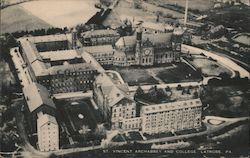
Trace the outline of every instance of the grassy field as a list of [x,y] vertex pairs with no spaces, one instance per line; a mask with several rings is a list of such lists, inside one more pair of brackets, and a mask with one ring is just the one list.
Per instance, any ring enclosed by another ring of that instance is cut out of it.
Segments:
[[151,76],[147,71],[146,69],[140,68],[115,68],[115,71],[119,72],[124,81],[128,83],[130,86],[137,85],[143,85],[158,84],[158,81]]
[[43,28],[48,28],[52,26],[50,25],[44,21],[36,17],[22,9],[19,5],[14,5],[16,6],[11,6],[1,10],[1,21],[0,34],[3,34],[9,32],[13,32],[21,30],[31,30]]
[[34,1],[20,4],[26,11],[39,18],[43,20],[51,25],[55,27],[66,27],[64,26],[70,27],[75,26],[75,25],[87,22],[98,10],[94,5],[99,0],[46,0],[42,0],[38,1]]
[[156,70],[155,72],[160,79],[166,83],[174,83],[183,82],[196,81],[201,80],[201,74],[195,71],[190,67],[187,65],[183,63],[178,63],[175,68],[161,70],[159,71]]
[[135,9],[127,2],[123,0],[121,0],[118,4],[112,11],[106,19],[104,20],[103,25],[107,26],[112,25],[118,25],[122,24],[122,21],[126,19],[132,20],[131,21],[135,20],[135,23],[136,22],[141,20],[151,22],[155,22],[156,18],[156,16],[148,12],[146,12],[140,9]]
[[206,75],[207,76],[217,76],[221,74],[222,73],[226,73],[230,75],[232,75],[232,72],[225,67],[216,62],[217,61],[210,60],[206,58],[194,58],[192,62],[191,60],[192,65],[193,65],[197,68],[201,68],[202,73]]
[[112,67],[111,69],[116,71],[119,72],[124,81],[128,83],[130,86],[139,85],[150,85],[162,83],[175,83],[179,82],[194,81],[202,79],[199,73],[195,71],[187,65],[183,63],[179,63],[174,66],[173,65],[169,66],[153,67],[146,67],[148,68],[142,67],[128,67],[124,68],[118,67]]

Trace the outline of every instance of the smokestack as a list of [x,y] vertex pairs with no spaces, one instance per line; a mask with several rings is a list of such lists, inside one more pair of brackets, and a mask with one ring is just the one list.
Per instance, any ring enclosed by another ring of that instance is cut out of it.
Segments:
[[187,19],[188,14],[187,16],[188,13],[188,0],[186,0],[185,12],[184,23],[185,28],[186,27]]

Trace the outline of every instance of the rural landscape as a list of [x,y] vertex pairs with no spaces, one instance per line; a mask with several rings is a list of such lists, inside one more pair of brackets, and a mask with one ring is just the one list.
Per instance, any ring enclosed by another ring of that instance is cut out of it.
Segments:
[[40,157],[48,158],[103,157],[114,158],[119,157],[144,158],[181,157],[249,157],[250,60],[250,0],[64,0],[0,0],[1,11],[0,26],[0,157],[23,157],[27,158]]

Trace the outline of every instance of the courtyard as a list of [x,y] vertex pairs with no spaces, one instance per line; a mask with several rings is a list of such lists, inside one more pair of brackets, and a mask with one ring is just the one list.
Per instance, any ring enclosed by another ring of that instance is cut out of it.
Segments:
[[88,100],[77,100],[73,101],[62,101],[65,103],[57,103],[60,104],[59,110],[63,120],[65,122],[66,126],[70,133],[74,133],[77,132],[83,128],[83,126],[88,127],[90,131],[91,130],[94,130],[97,126],[97,125],[100,120],[98,110],[95,110],[90,101]]
[[190,81],[200,81],[201,79],[201,74],[198,72],[192,69],[191,67],[184,63],[177,63],[175,64],[169,64],[160,66],[148,67],[138,67],[133,66],[127,67],[117,67],[113,66],[109,68],[115,71],[119,72],[124,81],[130,86],[136,86],[141,85],[139,86],[146,85],[151,85],[169,83],[189,82]]

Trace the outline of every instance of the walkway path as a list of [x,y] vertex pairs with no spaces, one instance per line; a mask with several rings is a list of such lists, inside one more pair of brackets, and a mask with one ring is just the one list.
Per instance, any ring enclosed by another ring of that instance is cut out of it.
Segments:
[[[207,128],[207,130],[202,132],[189,134],[182,135],[169,137],[154,139],[152,139],[144,141],[138,141],[138,143],[146,144],[151,143],[156,143],[161,142],[172,141],[176,140],[185,139],[197,136],[208,135],[218,131],[228,126],[236,123],[240,121],[250,120],[249,119],[249,117],[235,118],[230,119],[228,118],[224,118],[220,117],[220,121],[221,120],[227,121],[226,122],[220,125],[213,125],[215,126],[209,125],[210,128]],[[216,119],[216,117],[211,116],[207,116],[207,117]],[[204,122],[205,123],[207,124],[206,120],[207,121],[209,119],[205,119]]]
[[246,70],[240,66],[238,65],[230,59],[227,58],[220,55],[216,54],[212,52],[207,51],[202,49],[187,45],[183,44],[182,43],[181,49],[182,53],[200,54],[202,53],[208,57],[210,57],[216,60],[223,65],[225,65],[231,69],[235,71],[238,71],[241,78],[247,77],[250,78],[250,73]]

